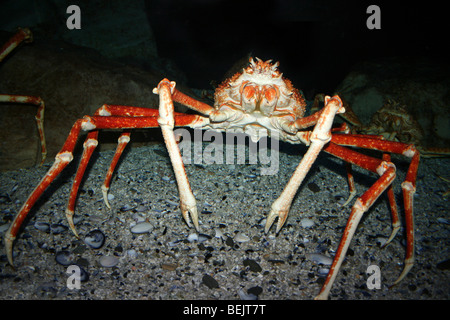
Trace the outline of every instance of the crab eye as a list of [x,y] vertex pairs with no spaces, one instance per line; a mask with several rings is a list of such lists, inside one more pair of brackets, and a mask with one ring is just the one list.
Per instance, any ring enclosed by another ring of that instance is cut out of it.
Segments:
[[277,103],[278,98],[279,94],[277,88],[272,86],[266,85],[267,86],[263,86],[261,94],[260,108],[261,112],[265,115],[271,115],[274,110]]
[[252,112],[254,111],[256,107],[259,94],[258,89],[254,84],[245,84],[243,88],[241,94],[241,100],[242,106],[246,112]]

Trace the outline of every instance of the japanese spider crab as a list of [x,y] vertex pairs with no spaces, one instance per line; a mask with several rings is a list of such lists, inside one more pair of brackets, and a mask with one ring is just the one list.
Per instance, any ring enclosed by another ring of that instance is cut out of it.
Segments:
[[[46,158],[47,153],[44,130],[43,126],[44,118],[44,112],[45,108],[44,101],[40,97],[20,95],[16,95],[0,94],[0,102],[7,103],[14,103],[29,104],[37,106],[38,109],[35,118],[37,125],[41,147],[41,165],[43,164]],[[28,43],[33,41],[33,37],[30,29],[26,28],[20,28],[0,49],[0,62],[17,47],[23,42]]]
[[[336,114],[345,112],[340,96],[325,97],[325,105],[323,109],[309,116],[304,116],[306,102],[299,91],[277,70],[278,64],[251,58],[248,66],[224,82],[216,89],[214,107],[185,95],[175,88],[175,83],[164,78],[153,91],[159,95],[159,110],[146,108],[115,105],[104,105],[91,116],[86,116],[76,121],[66,141],[52,166],[31,194],[13,221],[5,236],[6,251],[9,262],[12,266],[12,247],[22,222],[43,192],[73,158],[72,153],[81,130],[88,131],[83,152],[70,195],[66,215],[72,231],[77,235],[73,222],[74,207],[79,186],[90,157],[98,143],[97,138],[100,129],[125,129],[118,141],[118,146],[102,187],[105,202],[109,206],[106,198],[112,174],[119,158],[130,138],[130,129],[161,127],[164,139],[176,177],[180,198],[180,207],[184,220],[191,227],[191,219],[198,232],[199,228],[196,201],[191,190],[174,133],[174,126],[183,126],[224,131],[231,128],[251,129],[262,128],[277,134],[280,139],[294,144],[305,143],[309,148],[280,196],[272,205],[265,227],[266,234],[278,217],[276,232],[280,231],[287,218],[291,203],[299,187],[321,150],[380,175],[378,179],[353,205],[350,216],[327,278],[317,298],[326,300],[354,233],[362,216],[383,192],[387,192],[393,219],[393,230],[388,242],[392,240],[400,227],[392,185],[396,170],[388,154],[392,152],[402,154],[412,159],[405,180],[402,184],[406,219],[407,246],[404,270],[395,283],[403,279],[412,267],[414,258],[413,195],[415,191],[416,177],[420,156],[413,145],[383,140],[379,138],[348,134],[348,132],[332,134],[332,124]],[[372,158],[351,149],[346,146],[379,150],[384,153],[383,159]],[[174,112],[174,101],[184,105],[200,114],[186,114]],[[349,170],[348,178],[352,198],[355,193],[352,175]],[[258,130],[248,130],[250,136]],[[257,140],[260,136],[251,136]]]

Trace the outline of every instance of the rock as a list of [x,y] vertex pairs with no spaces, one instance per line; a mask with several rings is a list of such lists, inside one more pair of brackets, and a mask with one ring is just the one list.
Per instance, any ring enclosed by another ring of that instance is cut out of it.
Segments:
[[68,266],[74,263],[74,255],[73,255],[68,251],[60,251],[56,253],[55,258],[56,262],[64,266]]
[[59,224],[51,224],[50,227],[50,231],[54,234],[59,234],[67,230],[68,228],[69,227]]
[[246,242],[250,241],[250,238],[246,235],[240,232],[238,232],[234,237],[234,241],[238,242],[239,243]]
[[50,230],[50,225],[48,223],[44,222],[41,222],[37,221],[34,223],[34,227],[38,230],[44,232],[49,232]]
[[84,242],[90,247],[94,249],[98,249],[102,247],[105,241],[105,235],[99,230],[91,230],[85,237]]
[[300,222],[301,226],[304,228],[308,228],[313,226],[314,225],[314,221],[311,219],[307,218],[303,218]]
[[248,266],[251,271],[256,272],[261,272],[262,270],[262,268],[255,260],[251,259],[246,259],[243,262],[243,264],[244,266]]
[[308,190],[309,188],[312,192],[316,193],[320,191],[320,188],[316,183],[312,182],[307,184]]
[[[44,127],[48,151],[47,156],[48,162],[52,162],[64,143],[75,121],[86,115],[91,115],[104,104],[115,104],[154,108],[158,107],[158,96],[151,91],[167,74],[163,71],[148,71],[108,59],[91,49],[60,42],[42,41],[36,40],[31,44],[24,44],[5,60],[1,62],[0,79],[0,94],[27,95],[41,97],[45,104]],[[40,145],[35,121],[36,107],[27,105],[2,103],[0,110],[0,139],[2,143],[0,151],[0,170],[10,170],[33,166],[40,162]],[[103,132],[98,149],[116,149],[118,132],[113,132]],[[133,143],[150,143],[151,137],[142,133],[133,133]],[[0,33],[0,45],[13,34]],[[192,91],[185,89],[178,80],[177,88],[192,96]],[[187,109],[179,105],[175,107],[181,112]],[[19,122],[21,126],[19,131],[17,126]],[[177,80],[177,75],[172,79]]]
[[210,289],[219,288],[219,284],[218,283],[212,276],[208,275],[204,275],[202,278],[202,283],[208,287]]
[[135,225],[131,228],[131,232],[137,234],[147,233],[152,231],[153,230],[153,226],[148,222],[142,222]]
[[99,260],[99,264],[104,267],[112,267],[116,266],[119,262],[119,258],[118,258],[114,256],[102,256]]
[[329,265],[331,265],[333,261],[333,258],[326,256],[322,254],[316,253],[307,253],[306,256],[307,259],[312,261],[318,264]]
[[364,125],[368,124],[373,114],[383,106],[387,99],[394,100],[406,106],[406,111],[418,121],[425,135],[421,144],[425,147],[447,147],[450,143],[450,114],[448,110],[447,98],[450,93],[449,67],[432,60],[424,58],[382,58],[368,61],[357,64],[337,88],[336,92],[342,96],[350,106]]
[[176,268],[178,267],[178,264],[168,263],[164,263],[160,265],[163,270],[173,271],[177,269]]

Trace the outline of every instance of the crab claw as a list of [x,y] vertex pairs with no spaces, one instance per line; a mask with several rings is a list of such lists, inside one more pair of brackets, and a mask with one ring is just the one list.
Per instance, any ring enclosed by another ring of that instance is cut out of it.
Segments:
[[276,229],[276,233],[278,234],[287,219],[288,214],[288,210],[276,210],[272,208],[267,218],[266,224],[265,227],[265,233],[268,233],[272,225],[278,216],[278,220]]
[[181,211],[184,219],[189,227],[192,227],[191,221],[191,219],[197,232],[199,232],[198,212],[196,204],[192,205],[181,203],[180,206]]

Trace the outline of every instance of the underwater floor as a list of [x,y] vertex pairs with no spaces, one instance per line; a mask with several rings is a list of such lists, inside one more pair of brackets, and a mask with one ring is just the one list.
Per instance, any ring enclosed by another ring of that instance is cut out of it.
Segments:
[[[14,245],[15,270],[6,261],[3,236],[10,221],[48,169],[50,164],[40,167],[0,173],[0,231],[2,237],[0,251],[0,299],[253,299],[312,299],[318,294],[328,269],[327,262],[338,246],[351,206],[341,207],[348,194],[345,170],[340,160],[325,154],[321,155],[304,181],[293,203],[287,222],[279,234],[275,235],[274,226],[266,236],[263,227],[272,202],[277,198],[306,150],[303,146],[282,145],[276,175],[260,175],[261,164],[192,164],[185,167],[198,204],[201,234],[196,236],[183,220],[178,205],[178,192],[167,153],[163,144],[158,143],[147,147],[128,148],[113,178],[110,193],[111,211],[103,203],[101,186],[114,151],[97,152],[80,190],[75,213],[79,240],[68,229],[64,214],[71,184],[79,157],[74,160],[37,203]],[[450,159],[421,159],[414,205],[415,214],[416,262],[408,276],[398,285],[389,289],[402,270],[405,251],[404,228],[400,230],[393,242],[384,248],[379,248],[391,232],[391,221],[386,195],[381,196],[361,221],[331,292],[330,299],[450,299],[449,265],[450,200],[442,195],[450,189],[450,184],[439,177],[449,178]],[[67,282],[70,275],[61,261],[79,265],[88,275],[77,289],[68,289]],[[409,163],[403,157],[394,157],[398,172],[395,187],[400,213],[403,215],[400,184]],[[353,168],[359,195],[375,181],[375,175]],[[87,232],[98,229],[106,238],[105,243],[97,250],[84,243]],[[371,265],[379,266],[381,274],[381,288],[369,290],[367,268]],[[146,221],[150,224],[140,225],[147,233],[133,233],[131,228]],[[318,263],[309,253],[317,253],[323,264]]]

